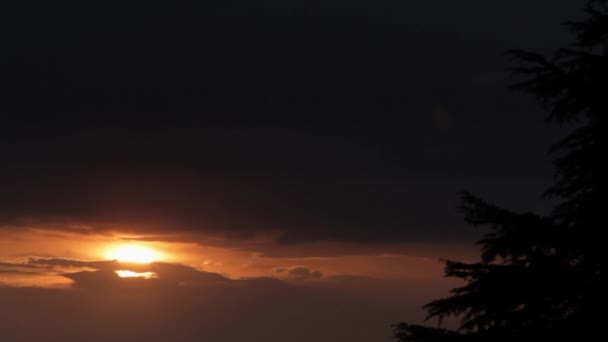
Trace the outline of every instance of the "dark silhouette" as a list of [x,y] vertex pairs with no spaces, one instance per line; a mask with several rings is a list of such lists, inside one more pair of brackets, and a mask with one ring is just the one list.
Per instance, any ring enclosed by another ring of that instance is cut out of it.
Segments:
[[[394,326],[395,339],[405,342],[453,341],[521,341],[525,340],[574,341],[598,340],[607,335],[603,322],[603,313],[606,309],[606,245],[600,225],[602,221],[598,188],[601,158],[607,155],[598,140],[602,127],[600,115],[605,115],[608,104],[608,91],[604,83],[608,78],[608,0],[592,0],[587,3],[585,20],[565,23],[576,36],[574,45],[557,50],[549,59],[541,54],[517,50],[509,52],[518,65],[510,69],[525,80],[513,85],[514,89],[532,94],[548,109],[548,122],[574,125],[573,131],[551,149],[556,155],[556,183],[544,195],[558,199],[558,204],[548,217],[530,213],[516,213],[490,204],[468,193],[464,193],[462,209],[467,222],[476,226],[488,226],[489,230],[478,243],[481,247],[481,259],[478,263],[446,262],[445,276],[463,279],[467,285],[453,289],[450,296],[432,301],[425,306],[429,318],[439,318],[439,328],[400,323]],[[440,328],[442,319],[450,316],[461,319],[459,329],[452,331]]]

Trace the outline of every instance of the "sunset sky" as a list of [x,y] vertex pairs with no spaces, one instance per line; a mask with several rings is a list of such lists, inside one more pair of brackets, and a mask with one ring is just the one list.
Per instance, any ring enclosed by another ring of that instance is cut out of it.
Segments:
[[390,1],[386,0],[270,1],[58,1],[24,0],[0,4],[0,262],[0,341],[391,341],[391,324],[404,320],[422,322],[424,302],[445,295],[457,282],[443,278],[443,259],[476,260],[478,230],[465,224],[458,210],[458,191],[466,190],[512,209],[546,211],[549,206],[538,197],[553,179],[547,149],[563,132],[544,125],[541,109],[530,97],[508,91],[507,49],[518,48],[547,52],[569,40],[560,23],[573,18],[584,2],[560,1]]

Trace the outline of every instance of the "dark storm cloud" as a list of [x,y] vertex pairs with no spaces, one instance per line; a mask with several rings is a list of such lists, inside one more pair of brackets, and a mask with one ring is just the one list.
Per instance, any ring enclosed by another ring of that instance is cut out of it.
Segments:
[[513,47],[547,49],[565,40],[557,26],[578,8],[564,1],[518,1],[501,4],[473,1],[466,5],[449,1],[429,4],[407,1],[265,1],[180,2],[126,1],[49,2],[30,0],[0,4],[3,50],[0,59],[1,72],[0,175],[0,218],[2,226],[41,226],[78,231],[83,225],[94,231],[117,227],[148,233],[191,231],[219,233],[234,239],[246,239],[261,231],[282,231],[281,243],[323,240],[340,240],[374,242],[462,238],[461,221],[455,210],[457,190],[470,189],[525,209],[539,205],[535,199],[547,184],[550,172],[544,152],[556,133],[542,129],[542,114],[526,100],[506,93],[505,58],[500,54]]

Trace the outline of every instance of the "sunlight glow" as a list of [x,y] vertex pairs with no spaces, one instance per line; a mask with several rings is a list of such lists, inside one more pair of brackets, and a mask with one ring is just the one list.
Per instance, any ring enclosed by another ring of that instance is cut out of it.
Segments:
[[127,270],[116,270],[115,272],[119,277],[126,278],[140,278],[151,279],[155,279],[159,278],[158,274],[154,272],[135,272]]
[[160,256],[158,252],[148,247],[137,245],[122,245],[117,247],[110,249],[107,254],[108,258],[122,262],[149,263],[158,260]]

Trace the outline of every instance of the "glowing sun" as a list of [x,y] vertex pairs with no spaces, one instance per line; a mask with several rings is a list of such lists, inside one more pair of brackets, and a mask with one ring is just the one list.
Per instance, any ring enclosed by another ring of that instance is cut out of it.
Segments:
[[115,247],[109,250],[106,255],[109,259],[116,260],[122,262],[145,263],[149,263],[158,260],[160,256],[160,254],[154,250],[148,247],[137,245],[120,245],[122,246]]

